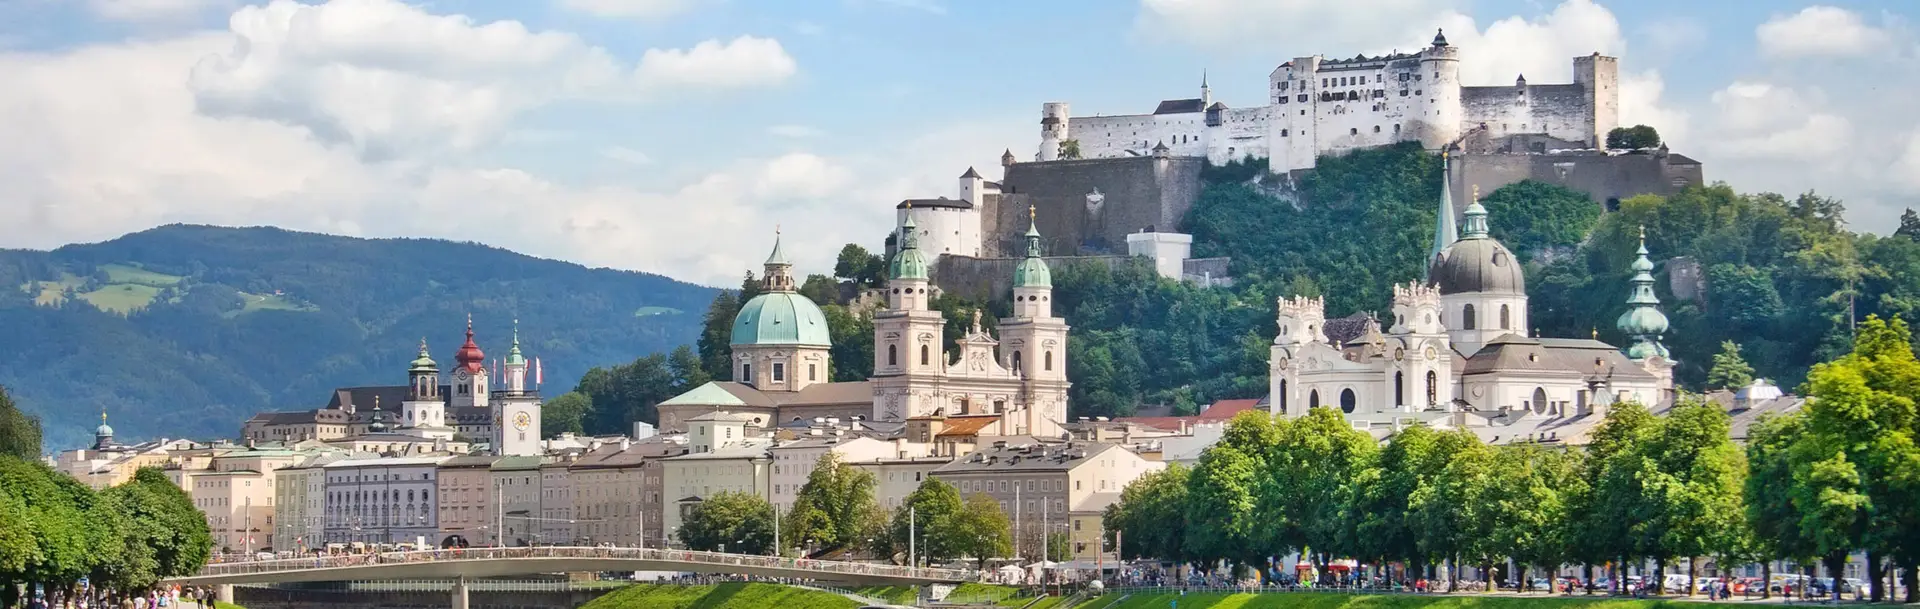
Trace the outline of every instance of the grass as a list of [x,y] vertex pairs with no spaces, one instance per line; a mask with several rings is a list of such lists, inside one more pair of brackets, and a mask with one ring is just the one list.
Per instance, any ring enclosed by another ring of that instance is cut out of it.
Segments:
[[104,311],[126,314],[145,307],[156,298],[161,288],[140,284],[114,283],[93,291],[79,294],[81,299]]
[[902,605],[913,605],[918,601],[920,592],[919,588],[914,586],[869,586],[853,590],[858,594],[883,600],[891,604]]
[[296,303],[280,295],[270,294],[256,294],[244,292],[238,292],[239,296],[243,299],[244,304],[242,309],[227,312],[223,315],[229,319],[243,314],[268,310],[305,311],[312,311],[318,309]]
[[724,583],[716,585],[683,586],[648,584],[633,585],[602,596],[582,605],[579,609],[762,609],[772,607],[783,609],[856,609],[860,604],[837,594],[770,584],[752,583]]
[[231,603],[216,600],[213,604],[213,609],[245,609],[244,607]]
[[639,307],[634,313],[635,317],[678,314],[683,312],[678,309],[668,307],[650,306]]
[[[120,264],[107,264],[99,267],[108,277],[107,284],[95,290],[78,294],[79,298],[101,310],[125,314],[149,306],[162,289],[178,285],[183,277],[153,272],[136,266]],[[61,303],[65,289],[80,287],[86,279],[63,272],[59,280],[38,282],[38,291],[34,296],[36,305],[49,306]],[[34,284],[22,285],[23,290],[33,292]]]
[[1590,609],[1662,609],[1724,606],[1716,603],[1657,600],[1535,596],[1495,597],[1467,595],[1458,596],[1382,595],[1290,592],[1261,594],[1179,594],[1136,595],[1117,603],[1123,595],[1116,593],[1097,597],[1079,605],[1077,609],[1231,609]]
[[108,284],[134,284],[160,288],[176,286],[184,277],[153,272],[137,266],[118,264],[108,264],[98,267],[108,275]]

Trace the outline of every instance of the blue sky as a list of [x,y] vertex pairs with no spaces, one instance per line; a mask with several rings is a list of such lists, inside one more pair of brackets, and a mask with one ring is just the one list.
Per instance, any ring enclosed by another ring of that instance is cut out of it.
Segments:
[[1909,104],[1920,92],[1920,53],[1909,2],[1381,0],[1141,0],[1071,1],[825,0],[817,2],[722,0],[304,0],[10,0],[0,3],[0,81],[16,85],[0,89],[0,182],[18,187],[0,195],[0,247],[43,247],[102,239],[168,222],[267,224],[342,234],[472,239],[538,255],[722,284],[759,260],[779,224],[804,271],[823,271],[841,242],[878,243],[900,198],[953,194],[954,178],[972,163],[992,176],[1001,149],[1032,155],[1042,101],[1070,101],[1077,114],[1142,112],[1159,99],[1192,96],[1205,69],[1217,98],[1233,105],[1260,103],[1266,72],[1294,55],[1346,56],[1420,46],[1441,26],[1463,51],[1470,82],[1566,81],[1571,56],[1597,51],[1622,57],[1624,118],[1659,126],[1677,150],[1706,161],[1708,177],[1744,190],[1817,191],[1846,199],[1855,227],[1878,231],[1920,196],[1920,120]]

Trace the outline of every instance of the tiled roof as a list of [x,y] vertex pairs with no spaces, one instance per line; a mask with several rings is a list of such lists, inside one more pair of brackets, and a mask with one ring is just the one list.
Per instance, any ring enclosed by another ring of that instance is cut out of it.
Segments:
[[1191,98],[1187,99],[1165,100],[1159,103],[1153,114],[1199,113],[1203,111],[1204,107],[1200,98]]
[[981,430],[1000,420],[1000,415],[961,415],[947,418],[942,430],[937,436],[942,437],[966,437],[977,436]]
[[1489,342],[1466,360],[1462,376],[1519,371],[1581,376],[1608,375],[1618,379],[1653,380],[1653,375],[1634,363],[1613,346],[1591,339],[1531,338],[1508,333]]
[[1066,471],[1090,462],[1100,455],[1112,450],[1127,450],[1116,444],[1081,442],[1051,443],[1009,440],[1003,445],[999,442],[975,450],[936,470],[935,474],[953,474],[1010,471]]

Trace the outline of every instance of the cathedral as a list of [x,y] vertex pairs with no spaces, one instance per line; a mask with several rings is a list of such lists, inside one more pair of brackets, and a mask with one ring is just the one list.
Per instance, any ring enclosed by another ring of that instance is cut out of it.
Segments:
[[933,256],[920,248],[913,214],[904,214],[884,293],[886,305],[873,314],[873,375],[866,381],[830,382],[830,332],[818,305],[797,292],[793,271],[778,238],[764,266],[763,291],[742,306],[733,323],[730,341],[733,381],[713,381],[658,404],[661,430],[686,432],[689,419],[725,413],[762,429],[819,418],[867,421],[869,425],[904,425],[908,420],[965,419],[983,435],[1060,436],[1067,409],[1066,344],[1069,326],[1052,314],[1050,269],[1042,258],[1041,238],[1029,209],[1024,257],[1013,270],[1011,316],[998,321],[999,336],[983,330],[977,311],[953,358],[944,350],[945,318],[928,304],[937,293],[928,276]]
[[1412,424],[1462,428],[1497,428],[1527,421],[1598,420],[1608,404],[1633,401],[1655,408],[1673,400],[1672,362],[1660,341],[1668,326],[1653,290],[1652,266],[1643,239],[1632,272],[1629,308],[1616,325],[1635,342],[1623,351],[1596,339],[1539,337],[1529,334],[1524,270],[1510,250],[1488,234],[1488,212],[1475,198],[1465,211],[1464,232],[1456,232],[1449,186],[1444,184],[1426,280],[1393,287],[1392,324],[1384,328],[1370,313],[1328,321],[1321,298],[1282,298],[1278,304],[1278,328],[1270,356],[1269,411],[1296,417],[1315,407],[1338,407],[1356,427],[1387,432]]

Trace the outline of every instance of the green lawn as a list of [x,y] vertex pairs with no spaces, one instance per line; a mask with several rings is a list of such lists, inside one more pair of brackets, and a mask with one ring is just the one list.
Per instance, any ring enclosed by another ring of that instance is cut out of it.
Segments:
[[115,283],[90,292],[81,293],[79,297],[101,310],[126,314],[145,307],[156,298],[161,288],[141,284]]
[[649,306],[639,307],[634,313],[635,317],[642,317],[660,315],[678,314],[682,312],[681,310],[669,307]]
[[218,601],[216,600],[213,604],[213,609],[246,609],[243,607],[235,604]]
[[856,589],[853,591],[861,595],[884,600],[891,604],[904,605],[914,605],[918,600],[920,592],[919,587],[911,586],[870,586]]
[[580,609],[855,609],[860,604],[837,594],[761,583],[726,583],[715,585],[686,586],[638,584],[607,594],[582,605]]
[[244,292],[238,292],[244,304],[242,309],[225,313],[225,317],[230,318],[247,313],[268,310],[309,311],[317,310],[312,307],[298,304],[282,296],[273,294],[256,294]]
[[1122,596],[1116,593],[1094,598],[1080,605],[1075,609],[1468,609],[1657,609],[1723,606],[1727,603],[1688,602],[1684,601],[1535,596],[1495,597],[1464,595],[1460,596],[1382,595],[1315,593],[1136,595],[1116,603]]
[[177,285],[184,277],[163,274],[147,270],[137,266],[118,264],[106,264],[99,267],[102,271],[106,272],[109,284],[133,284],[149,286],[159,288]]
[[[108,283],[97,290],[78,294],[81,299],[101,310],[125,314],[149,306],[161,289],[177,285],[184,278],[150,271],[135,266],[118,264],[108,264],[98,267],[108,275]],[[38,292],[34,294],[36,305],[47,306],[58,304],[66,288],[76,288],[86,282],[83,278],[63,273],[59,280],[39,282]],[[21,287],[31,293],[35,286],[29,283]]]
[[37,306],[50,306],[58,304],[61,300],[64,290],[69,287],[78,287],[84,282],[81,278],[67,273],[62,273],[59,281],[50,281],[30,282],[21,286],[22,290],[33,294]]

